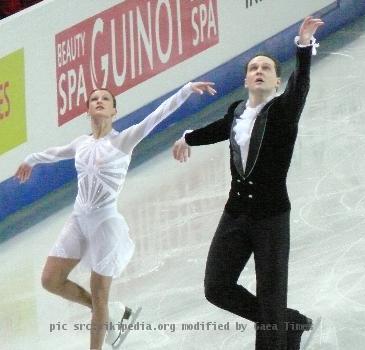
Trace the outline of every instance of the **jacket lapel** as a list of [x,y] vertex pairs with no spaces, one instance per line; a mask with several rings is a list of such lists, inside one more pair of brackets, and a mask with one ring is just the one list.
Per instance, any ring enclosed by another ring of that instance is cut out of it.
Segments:
[[274,100],[274,99],[268,103],[257,116],[254,125],[251,136],[246,166],[244,177],[248,177],[252,171],[256,163],[261,147],[265,132],[267,123],[268,111]]
[[252,170],[255,164],[259,154],[259,152],[264,134],[266,126],[267,114],[262,114],[260,113],[257,117],[253,128],[249,145],[249,149],[248,153],[246,166],[245,171],[245,176],[248,177]]
[[230,138],[230,142],[232,153],[233,161],[238,172],[241,177],[244,178],[244,173],[242,163],[242,159],[240,146],[237,143],[235,139],[235,135],[234,130],[233,130],[237,122],[237,119],[241,116],[244,111],[246,107],[246,101],[242,101],[236,108],[234,112],[234,116],[231,128]]

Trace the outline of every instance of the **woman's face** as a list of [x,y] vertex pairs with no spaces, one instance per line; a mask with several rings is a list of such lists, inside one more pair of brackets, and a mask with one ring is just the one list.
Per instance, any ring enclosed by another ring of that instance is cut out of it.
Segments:
[[114,106],[113,97],[109,91],[105,90],[96,90],[90,95],[89,100],[88,112],[91,117],[98,118],[108,118],[112,119],[113,116],[116,115],[116,109]]

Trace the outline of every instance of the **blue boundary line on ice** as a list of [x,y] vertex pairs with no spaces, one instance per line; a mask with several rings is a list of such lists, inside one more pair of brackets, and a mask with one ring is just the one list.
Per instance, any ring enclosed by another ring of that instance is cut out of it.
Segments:
[[[294,55],[295,47],[292,43],[294,37],[297,33],[300,21],[279,33],[216,68],[197,78],[194,80],[212,80],[216,82],[219,94],[214,97],[191,97],[188,103],[184,105],[170,117],[155,128],[151,135],[164,129],[184,118],[195,113],[225,95],[233,91],[242,85],[242,67],[244,62],[257,51],[264,51],[273,54],[283,63]],[[55,164],[45,165],[35,167],[31,179],[25,184],[21,184],[13,178],[8,179],[0,183],[0,222],[10,215],[35,202],[49,193],[60,188],[76,178],[76,174],[73,160],[67,160]],[[316,12],[316,16],[321,16],[327,24],[318,35],[319,40],[334,32],[365,14],[365,2],[360,4],[355,0],[338,0],[323,9]],[[141,120],[152,111],[169,96],[177,90],[177,89],[146,105],[123,118],[115,122],[114,126],[117,130],[121,130]]]

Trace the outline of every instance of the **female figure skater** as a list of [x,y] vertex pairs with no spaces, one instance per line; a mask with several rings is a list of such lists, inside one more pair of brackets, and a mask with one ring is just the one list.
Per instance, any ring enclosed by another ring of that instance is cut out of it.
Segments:
[[[117,198],[123,185],[134,147],[160,122],[182,105],[192,93],[207,93],[214,95],[213,83],[205,82],[194,82],[187,84],[138,124],[132,126],[119,133],[112,128],[112,118],[117,114],[115,98],[108,89],[97,89],[91,93],[87,102],[87,107],[91,120],[92,134],[80,136],[66,146],[50,148],[42,152],[28,155],[15,174],[21,182],[27,181],[31,174],[33,166],[40,163],[49,163],[71,158],[75,158],[75,164],[78,176],[78,192],[72,213],[51,251],[47,259],[42,275],[42,284],[45,289],[66,299],[89,307],[92,311],[90,338],[90,349],[101,349],[107,330],[106,342],[114,345],[121,333],[106,325],[109,321],[119,323],[130,316],[131,310],[118,303],[111,303],[109,311],[108,300],[112,279],[119,276],[129,261],[134,251],[134,245],[128,234],[128,227],[123,217],[117,212]],[[91,293],[67,278],[69,274],[79,262],[91,270],[90,287]],[[118,319],[112,317],[116,312],[119,307]]]

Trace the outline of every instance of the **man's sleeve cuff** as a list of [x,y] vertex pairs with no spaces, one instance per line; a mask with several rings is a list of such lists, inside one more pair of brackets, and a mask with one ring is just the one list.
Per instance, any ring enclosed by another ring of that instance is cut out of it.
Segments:
[[186,143],[188,144],[188,143],[185,136],[187,135],[185,134],[188,134],[192,132],[194,130],[186,130],[183,134],[182,136],[185,140]]
[[319,45],[316,41],[316,40],[312,35],[311,41],[310,39],[310,44],[306,45],[299,44],[299,41],[300,37],[298,36],[296,36],[294,40],[294,41],[297,46],[302,48],[307,47],[312,47],[312,55],[316,55],[317,53],[317,49],[319,46]]

